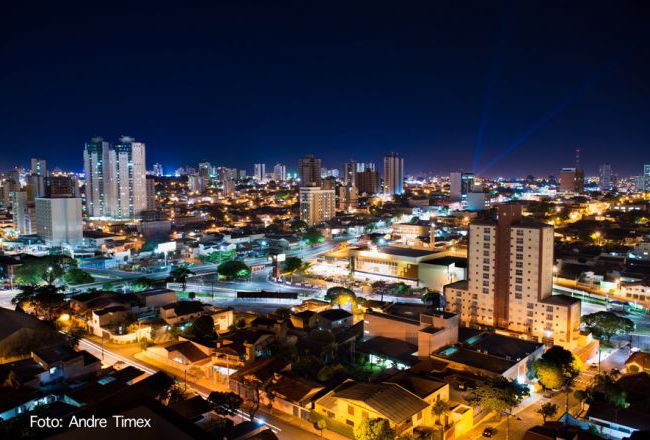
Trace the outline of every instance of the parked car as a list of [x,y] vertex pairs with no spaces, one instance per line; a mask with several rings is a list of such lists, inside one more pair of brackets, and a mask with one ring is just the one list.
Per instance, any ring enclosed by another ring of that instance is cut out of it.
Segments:
[[485,428],[482,434],[483,437],[490,438],[494,436],[497,432],[497,429],[493,427],[487,427],[489,428]]

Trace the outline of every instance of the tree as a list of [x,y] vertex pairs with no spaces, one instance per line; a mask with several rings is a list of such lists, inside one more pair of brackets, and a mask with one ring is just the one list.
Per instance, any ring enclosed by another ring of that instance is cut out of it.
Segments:
[[228,280],[239,278],[244,278],[250,276],[250,269],[243,261],[237,260],[230,260],[220,264],[217,269],[218,274],[222,277]]
[[[622,333],[631,333],[634,329],[634,324],[630,319],[618,316],[614,313],[605,311],[602,311],[582,316],[581,320],[592,334],[593,336],[601,341],[601,343],[604,338],[608,343],[614,335]],[[601,344],[599,344],[598,359],[598,369],[600,372],[601,348]]]
[[343,382],[339,379],[344,379],[347,375],[347,371],[342,364],[338,364],[334,365],[327,365],[322,367],[317,373],[316,378],[319,382],[325,383],[330,382]]
[[545,402],[536,412],[541,415],[543,419],[543,423],[546,423],[547,418],[548,418],[552,417],[556,415],[558,409],[557,405],[551,402]]
[[140,292],[149,289],[152,285],[152,281],[149,279],[145,277],[140,277],[131,283],[131,287],[133,291],[138,292]]
[[205,315],[197,318],[193,321],[191,328],[191,333],[196,337],[212,337],[214,334],[214,322],[211,316]]
[[283,265],[283,271],[286,273],[291,273],[301,269],[304,265],[303,260],[297,257],[287,257]]
[[441,399],[438,399],[432,407],[432,413],[438,417],[438,423],[443,426],[447,426],[447,423],[442,423],[442,416],[446,415],[450,411],[450,407],[448,402]]
[[243,399],[238,395],[232,392],[211,392],[207,399],[210,403],[215,411],[216,412],[221,415],[230,416],[235,416],[243,403]]
[[15,271],[17,285],[29,285],[36,286],[40,284],[44,281],[48,284],[54,284],[56,280],[64,276],[67,271],[77,266],[76,260],[67,256],[59,255],[50,255],[42,257],[28,257],[24,258],[21,264]]
[[631,333],[634,329],[634,323],[629,319],[607,311],[602,311],[582,316],[581,320],[592,333],[596,337],[599,339],[604,338],[609,342],[613,336],[623,333]]
[[565,411],[568,412],[569,408],[569,392],[580,372],[581,367],[580,362],[571,352],[559,346],[553,346],[534,362],[533,367],[534,374],[545,389],[563,389],[566,394],[566,400]]
[[185,389],[182,384],[176,383],[172,383],[170,386],[166,387],[157,394],[156,399],[165,405],[170,405],[176,403],[185,399],[186,395]]
[[189,268],[182,266],[177,266],[172,268],[170,272],[170,276],[169,277],[173,282],[180,283],[183,291],[186,289],[187,280],[189,276],[195,274]]
[[629,405],[627,401],[627,394],[617,382],[616,378],[610,373],[598,373],[593,379],[590,389],[593,399],[605,401],[612,405],[622,408],[627,408]]
[[495,411],[500,413],[506,415],[506,439],[509,439],[509,418],[512,414],[512,410],[520,404],[523,399],[529,395],[528,387],[515,381],[511,381],[503,377],[499,377],[481,385],[473,391],[468,401],[473,405],[480,406],[484,409],[490,411]]
[[321,439],[323,438],[323,430],[327,428],[327,423],[326,419],[322,418],[320,418],[313,423],[314,429],[319,430]]
[[244,407],[248,414],[251,421],[254,421],[255,415],[259,409],[260,403],[260,391],[263,385],[257,377],[253,375],[246,375],[243,379],[244,385],[250,389],[251,393],[246,393],[247,397],[243,403]]
[[281,308],[277,308],[274,312],[274,316],[275,315],[282,319],[286,319],[290,318],[291,314],[291,310],[289,308],[279,307]]
[[340,308],[347,304],[351,304],[353,310],[356,310],[358,300],[355,293],[350,289],[339,286],[335,286],[337,287],[332,287],[327,290],[325,297],[326,300],[329,300],[332,306],[337,306]]
[[421,298],[423,303],[428,307],[434,310],[440,309],[442,302],[442,297],[440,293],[432,291],[428,291],[423,294]]
[[325,239],[324,235],[317,230],[312,228],[303,233],[302,237],[308,244],[313,245],[324,242],[326,240]]
[[49,284],[36,287],[28,285],[22,287],[20,293],[10,300],[23,310],[28,311],[36,316],[43,317],[47,320],[52,320],[57,316],[59,311],[67,304],[65,297],[61,292],[64,287],[59,287]]
[[395,432],[390,426],[388,420],[381,418],[375,418],[371,419],[365,418],[360,423],[355,426],[353,431],[355,440],[393,440],[395,437]]
[[308,228],[308,224],[304,221],[300,220],[296,220],[292,222],[290,227],[293,232],[303,232],[307,230]]
[[77,268],[72,268],[66,273],[63,278],[66,283],[70,285],[88,284],[95,281],[94,277],[87,272]]

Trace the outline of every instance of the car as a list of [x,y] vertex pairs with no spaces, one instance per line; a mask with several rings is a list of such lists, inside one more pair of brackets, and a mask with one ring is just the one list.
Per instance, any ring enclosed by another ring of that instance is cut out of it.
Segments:
[[494,436],[497,432],[497,429],[493,427],[487,427],[489,428],[485,428],[482,434],[483,437],[490,438]]

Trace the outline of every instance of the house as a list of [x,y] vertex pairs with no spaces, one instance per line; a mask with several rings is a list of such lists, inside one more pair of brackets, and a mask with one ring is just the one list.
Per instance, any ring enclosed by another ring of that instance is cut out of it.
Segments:
[[103,308],[102,309],[92,310],[91,314],[91,318],[87,323],[89,332],[97,336],[102,336],[104,328],[124,321],[130,312],[130,309],[122,305],[116,305]]
[[211,316],[214,322],[216,333],[222,333],[227,332],[234,324],[234,311],[231,307],[226,308],[222,308],[214,307],[211,312]]
[[299,329],[305,330],[309,330],[316,327],[318,323],[318,316],[316,312],[309,310],[304,310],[290,315],[290,320],[294,328]]
[[215,421],[219,418],[212,410],[212,405],[200,396],[196,396],[172,404],[168,406],[177,413],[187,419],[200,426],[209,424],[210,421]]
[[210,365],[212,353],[205,347],[188,340],[170,342],[155,346],[149,347],[146,349],[147,355],[174,368],[183,369],[194,367],[203,368]]
[[59,345],[54,347],[46,348],[35,350],[32,354],[32,359],[42,367],[48,373],[39,375],[41,384],[43,384],[61,379],[68,380],[90,375],[97,375],[101,369],[101,361],[91,354],[84,350],[80,351],[76,351],[66,345]]
[[388,420],[397,435],[409,434],[417,426],[430,426],[433,422],[429,403],[396,383],[367,383],[348,380],[320,398],[315,403],[315,412],[329,419],[353,428],[368,418],[382,418]]
[[61,344],[64,339],[62,335],[54,330],[42,321],[27,314],[3,308],[0,308],[0,360],[29,354],[32,348],[38,343],[38,347],[44,347]]
[[612,439],[624,439],[629,437],[636,431],[650,431],[650,418],[647,411],[641,411],[636,408],[621,408],[602,402],[597,402],[590,405],[585,415],[585,419],[603,435]]
[[318,314],[318,322],[320,327],[331,330],[339,328],[348,327],[352,325],[353,321],[353,315],[349,312],[345,310],[341,309],[330,309],[322,311]]
[[245,366],[230,376],[229,385],[231,391],[237,394],[245,400],[256,400],[258,393],[261,402],[264,387],[275,377],[275,374],[287,371],[291,368],[291,361],[281,356],[276,356],[268,358],[257,360]]
[[[309,381],[290,372],[284,372],[280,373],[275,373],[266,388],[264,401],[275,409],[289,415],[307,420],[310,420],[310,415],[313,408],[313,404],[316,395],[325,389],[322,385]],[[273,396],[272,400],[269,396]]]
[[309,310],[317,313],[331,308],[331,305],[329,301],[319,300],[314,298],[310,298],[303,301],[302,303],[291,308],[294,313],[298,313],[307,310]]
[[199,317],[210,313],[210,306],[198,301],[180,301],[165,305],[160,308],[160,317],[167,325],[175,325],[192,321]]
[[217,347],[216,352],[217,356],[224,354],[226,359],[236,359],[249,363],[254,361],[263,354],[265,350],[269,345],[277,340],[275,333],[271,330],[247,328],[239,330],[221,337],[217,342]]
[[69,304],[72,311],[77,315],[89,315],[92,311],[115,306],[122,306],[129,310],[139,307],[139,299],[135,294],[111,292],[105,292],[100,291],[96,292],[84,293],[72,296],[69,302]]
[[151,289],[134,294],[141,300],[141,308],[148,310],[156,310],[163,306],[174,303],[178,301],[176,291],[169,289]]
[[628,373],[632,373],[643,372],[650,373],[650,353],[640,352],[642,351],[638,351],[631,354],[625,363],[625,368]]

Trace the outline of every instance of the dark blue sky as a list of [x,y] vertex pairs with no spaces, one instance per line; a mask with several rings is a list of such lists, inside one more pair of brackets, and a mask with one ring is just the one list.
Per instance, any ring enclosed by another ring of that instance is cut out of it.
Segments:
[[639,173],[642,163],[650,161],[650,92],[649,9],[643,2],[594,2],[540,1],[514,2],[280,2],[235,0],[231,1],[120,2],[5,2],[0,15],[0,167],[26,163],[33,156],[43,157],[53,166],[82,169],[82,143],[95,134],[112,140],[125,133],[147,143],[148,162],[174,167],[207,159],[214,163],[250,169],[253,163],[284,161],[293,169],[300,154],[311,153],[321,156],[328,167],[340,166],[347,159],[380,161],[385,152],[396,151],[405,156],[407,172],[431,171],[445,173],[454,168],[472,169],[491,175],[557,174],[559,167],[572,165],[575,147],[581,146],[587,173],[594,173],[599,162],[610,161],[621,174]]

